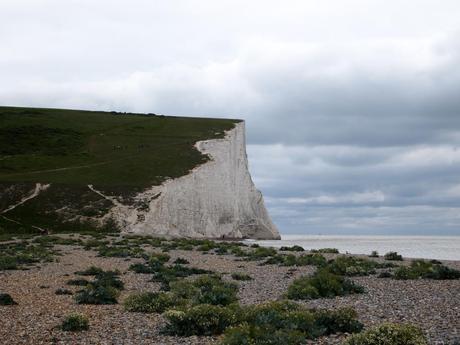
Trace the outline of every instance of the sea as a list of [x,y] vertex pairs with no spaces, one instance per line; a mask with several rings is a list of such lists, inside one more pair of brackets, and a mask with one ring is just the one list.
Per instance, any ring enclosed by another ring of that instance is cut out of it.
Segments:
[[306,249],[337,248],[341,253],[362,254],[369,254],[376,249],[380,256],[390,251],[395,251],[407,258],[417,258],[447,260],[460,260],[460,236],[362,236],[340,235],[281,235],[281,240],[246,240],[247,244],[256,243],[262,246],[278,247],[298,245]]

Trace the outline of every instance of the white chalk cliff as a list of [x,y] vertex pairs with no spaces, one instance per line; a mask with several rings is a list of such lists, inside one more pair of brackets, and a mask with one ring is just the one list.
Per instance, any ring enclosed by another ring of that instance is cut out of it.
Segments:
[[[245,142],[245,127],[244,122],[237,122],[235,127],[227,132],[225,138],[202,141],[196,143],[197,150],[210,156],[209,161],[193,169],[189,174],[176,179],[171,179],[162,184],[137,195],[136,200],[144,207],[124,205],[111,197],[114,206],[107,216],[115,219],[124,231],[139,234],[148,234],[160,236],[208,238],[241,238],[276,239],[280,237],[277,228],[272,222],[264,205],[262,194],[255,188],[248,170],[248,165]],[[97,192],[93,187],[89,186],[93,191]]]

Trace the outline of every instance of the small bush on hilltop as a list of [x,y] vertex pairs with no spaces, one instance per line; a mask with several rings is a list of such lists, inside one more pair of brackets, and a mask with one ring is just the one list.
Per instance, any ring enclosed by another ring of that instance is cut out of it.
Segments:
[[378,252],[374,250],[374,252],[373,250],[369,256],[370,257],[376,258],[379,257],[379,256]]
[[389,252],[385,254],[384,257],[385,260],[396,261],[403,261],[403,257],[396,252]]
[[426,345],[427,342],[420,328],[409,324],[399,324],[385,323],[362,333],[353,335],[345,341],[344,345]]
[[325,269],[317,271],[313,276],[304,276],[294,280],[288,288],[287,297],[291,299],[300,300],[314,299],[323,297],[328,298],[332,297],[364,292],[364,288],[350,280],[341,276],[331,273]]
[[67,316],[64,320],[61,325],[61,329],[64,331],[75,331],[73,332],[87,330],[89,329],[89,321],[87,317],[85,315],[77,313],[72,313]]

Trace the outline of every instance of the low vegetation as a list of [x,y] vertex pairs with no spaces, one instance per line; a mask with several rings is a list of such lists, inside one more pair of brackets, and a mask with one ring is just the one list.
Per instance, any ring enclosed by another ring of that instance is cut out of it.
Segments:
[[5,293],[0,293],[0,306],[15,305],[17,304],[14,300],[9,294]]
[[240,281],[247,281],[252,280],[252,278],[249,274],[245,273],[236,272],[231,274],[232,279]]
[[385,261],[386,260],[395,261],[402,261],[403,259],[403,257],[399,254],[397,252],[389,251],[391,252],[387,252],[384,256]]
[[370,329],[362,333],[350,336],[345,342],[344,345],[427,345],[427,341],[420,328],[409,324],[399,324],[385,323],[381,325]]
[[120,292],[125,286],[118,276],[118,272],[109,271],[105,272],[105,271],[96,275],[94,280],[87,283],[83,290],[77,292],[74,298],[77,304],[114,304],[118,303],[117,298]]
[[341,332],[353,333],[362,330],[362,325],[356,318],[356,313],[350,309],[341,309],[333,311],[317,310],[311,310],[292,302],[280,301],[244,307],[233,304],[225,307],[221,306],[201,305],[186,309],[170,310],[164,314],[168,322],[165,331],[169,334],[184,336],[197,335],[216,335],[225,332],[221,344],[233,345],[246,344],[303,344],[308,339],[312,339],[325,335]]
[[185,300],[177,298],[174,294],[167,292],[142,292],[132,294],[126,298],[124,302],[124,306],[126,310],[131,312],[154,313],[162,313],[170,308],[179,306],[184,304]]
[[73,313],[66,316],[61,325],[61,329],[64,331],[70,331],[75,332],[87,330],[89,329],[89,320],[85,315],[78,313]]
[[290,284],[286,295],[289,299],[300,300],[304,300],[322,298],[330,298],[336,296],[341,296],[356,293],[364,293],[364,288],[356,284],[351,280],[342,276],[334,274],[324,269],[320,269],[312,276],[304,276],[295,280]]
[[441,264],[433,263],[429,261],[419,260],[415,260],[411,262],[410,266],[402,266],[397,269],[394,273],[394,278],[402,280],[415,279],[419,279],[421,278],[426,279],[445,280],[456,279],[460,279],[460,271],[455,269],[450,268]]
[[7,270],[22,269],[33,264],[44,262],[49,262],[53,261],[58,252],[48,245],[43,243],[35,244],[24,241],[19,242],[5,243],[0,243],[0,271]]
[[313,253],[323,253],[338,254],[339,252],[340,251],[336,248],[321,248],[319,249],[311,249],[310,252]]

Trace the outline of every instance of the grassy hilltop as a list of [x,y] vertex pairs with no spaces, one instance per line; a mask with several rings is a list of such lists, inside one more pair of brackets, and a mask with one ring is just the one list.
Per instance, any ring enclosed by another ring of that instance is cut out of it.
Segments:
[[74,230],[82,225],[77,222],[70,222],[53,212],[58,209],[67,208],[72,215],[97,216],[110,205],[88,189],[86,185],[91,184],[109,194],[128,200],[130,196],[150,186],[159,184],[169,177],[175,178],[186,174],[196,166],[205,162],[208,158],[193,147],[197,141],[223,137],[225,131],[231,129],[238,120],[159,116],[152,114],[140,114],[53,109],[0,107],[0,213],[10,205],[20,200],[22,196],[29,194],[37,182],[51,184],[50,188],[36,198],[5,214],[0,218],[0,232],[29,231],[31,225],[54,230]]

